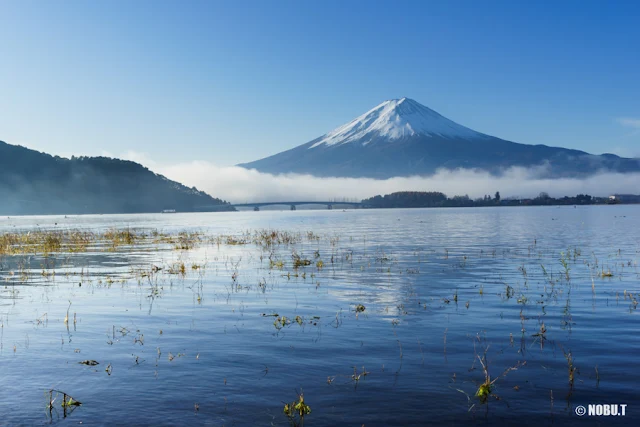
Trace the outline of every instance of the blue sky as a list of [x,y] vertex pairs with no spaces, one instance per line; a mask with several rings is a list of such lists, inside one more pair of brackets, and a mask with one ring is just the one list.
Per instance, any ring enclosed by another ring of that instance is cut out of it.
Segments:
[[309,141],[350,120],[389,98],[410,97],[467,127],[516,142],[570,147],[592,152],[640,156],[640,2],[540,1],[536,2],[410,1],[227,1],[86,2],[53,0],[45,2],[14,1],[0,3],[0,140],[56,154],[134,156],[141,153],[161,165],[201,160],[224,166],[258,159]]

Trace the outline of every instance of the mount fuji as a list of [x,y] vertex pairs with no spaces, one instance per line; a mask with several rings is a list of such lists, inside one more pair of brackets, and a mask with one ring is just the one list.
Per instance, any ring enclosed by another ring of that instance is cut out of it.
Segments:
[[640,172],[640,159],[622,158],[612,154],[593,155],[582,151],[543,145],[528,145],[508,141],[472,130],[448,119],[433,110],[409,98],[403,98],[386,101],[346,124],[310,142],[272,156],[237,166],[274,174],[290,173],[309,174],[322,177],[363,177],[383,179],[399,176],[430,175],[442,168],[449,169],[463,168],[484,170],[496,175],[513,166],[538,167],[540,175],[548,178],[563,177],[581,177],[591,175],[603,170],[618,172]]

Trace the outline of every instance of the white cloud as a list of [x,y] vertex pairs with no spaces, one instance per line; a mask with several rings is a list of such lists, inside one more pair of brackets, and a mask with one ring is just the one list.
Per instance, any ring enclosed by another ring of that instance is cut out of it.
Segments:
[[585,179],[570,178],[554,179],[540,178],[544,168],[510,168],[498,177],[483,171],[471,170],[439,170],[435,175],[428,177],[400,177],[382,180],[363,178],[320,178],[307,175],[272,175],[237,167],[219,167],[203,160],[188,163],[156,167],[155,171],[188,186],[195,186],[211,195],[234,203],[268,201],[323,200],[347,197],[359,199],[401,191],[440,191],[450,196],[467,194],[473,198],[500,191],[502,196],[533,197],[544,191],[554,197],[571,196],[582,193],[598,196],[607,196],[614,193],[637,193],[640,173],[626,174],[602,172]]
[[615,120],[620,124],[624,126],[633,128],[638,129],[640,129],[640,119],[630,118],[619,118]]

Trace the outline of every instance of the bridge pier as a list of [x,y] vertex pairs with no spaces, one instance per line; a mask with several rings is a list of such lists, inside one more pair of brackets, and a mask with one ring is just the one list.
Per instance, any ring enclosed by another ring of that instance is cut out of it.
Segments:
[[291,212],[292,211],[295,211],[296,209],[296,205],[292,204],[290,207]]
[[260,211],[259,207],[258,206],[254,206],[254,209],[252,210],[256,211]]

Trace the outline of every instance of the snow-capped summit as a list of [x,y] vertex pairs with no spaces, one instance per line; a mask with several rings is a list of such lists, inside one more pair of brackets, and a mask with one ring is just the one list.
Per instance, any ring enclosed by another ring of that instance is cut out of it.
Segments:
[[273,174],[290,173],[308,174],[325,177],[350,177],[389,178],[397,176],[428,175],[435,173],[439,169],[451,169],[464,168],[485,170],[498,175],[512,166],[530,167],[535,166],[540,171],[545,171],[548,177],[565,177],[586,176],[602,170],[610,170],[620,172],[640,172],[640,160],[622,158],[610,154],[598,156],[575,150],[537,145],[528,145],[515,143],[477,132],[454,122],[408,97],[386,101],[346,124],[310,142],[272,156],[239,166]]
[[324,135],[309,148],[315,148],[322,145],[332,146],[332,145],[356,142],[366,145],[376,138],[386,137],[392,140],[415,135],[434,136],[440,136],[452,138],[470,138],[483,136],[481,134],[454,122],[434,111],[409,98],[402,98],[385,101],[352,121]]

